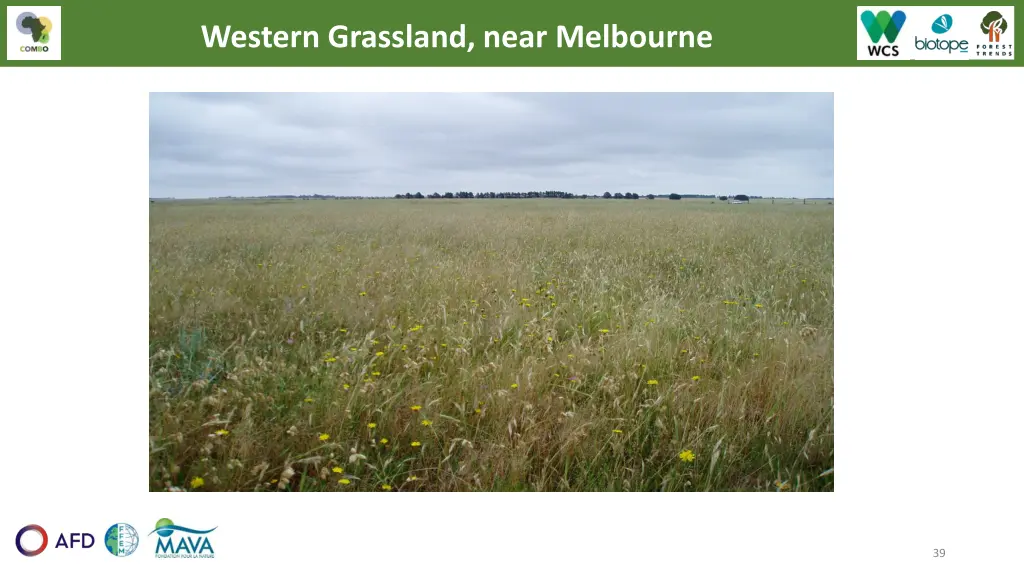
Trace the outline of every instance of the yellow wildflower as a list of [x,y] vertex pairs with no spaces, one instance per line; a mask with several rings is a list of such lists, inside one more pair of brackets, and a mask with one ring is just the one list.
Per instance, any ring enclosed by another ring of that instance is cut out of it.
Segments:
[[343,468],[335,466],[335,467],[332,468],[332,472],[339,474],[343,473],[344,472]]
[[695,375],[690,378],[694,381],[698,381],[700,380],[700,376],[699,375]]
[[376,351],[376,356],[378,357],[382,357],[386,354],[382,351],[378,351],[377,353]]
[[377,427],[377,424],[373,422],[371,422],[367,424],[367,426],[369,429],[373,429]]
[[308,397],[304,399],[305,404],[306,403],[312,403],[313,401],[313,399],[309,397]]
[[326,433],[321,433],[318,438],[319,438],[320,441],[327,441],[330,437],[330,435]]
[[612,433],[621,434],[624,432],[620,429],[614,429]]
[[695,460],[695,456],[692,450],[686,450],[679,453],[679,458],[685,462],[692,462]]
[[414,405],[410,407],[413,412],[419,411],[423,408],[419,405]]
[[341,478],[343,479],[338,480],[338,483],[342,485],[348,485],[350,484],[350,480],[346,478]]
[[190,483],[191,489],[197,489],[203,487],[206,481],[201,477],[193,477]]
[[389,484],[382,484],[381,487],[382,490],[386,491],[390,491],[392,490],[392,486]]
[[410,445],[413,447],[417,447],[421,446],[421,442],[417,441],[412,441]]
[[656,385],[658,384],[658,380],[654,379],[650,379],[646,382],[650,385]]
[[225,429],[220,429],[216,431],[215,430],[215,434],[219,436],[225,436],[229,435],[229,431]]
[[425,419],[421,421],[421,425],[427,427],[432,425],[432,421],[427,419]]
[[388,438],[381,438],[380,442],[382,445],[386,445],[389,441]]
[[518,383],[514,383],[510,385],[512,389],[517,389],[519,387]]

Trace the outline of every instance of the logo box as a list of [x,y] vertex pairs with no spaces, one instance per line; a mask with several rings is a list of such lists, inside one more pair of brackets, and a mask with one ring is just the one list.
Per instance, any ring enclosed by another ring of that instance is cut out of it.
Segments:
[[54,61],[61,59],[62,29],[61,6],[7,6],[5,23],[7,43],[7,60]]
[[1013,6],[881,6],[857,6],[856,21],[850,23],[857,27],[856,41],[857,59],[880,61],[903,60],[964,61],[985,60],[1014,60],[1014,36],[1016,21]]

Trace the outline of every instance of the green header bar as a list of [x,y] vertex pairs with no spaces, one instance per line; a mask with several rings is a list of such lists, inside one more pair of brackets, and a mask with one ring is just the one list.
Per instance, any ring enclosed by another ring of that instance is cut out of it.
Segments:
[[[927,10],[907,19],[902,31],[893,28],[905,17],[890,15],[905,9],[909,15],[914,5],[882,7],[887,15],[864,18],[858,4],[830,1],[746,2],[701,2],[674,0],[587,1],[531,0],[504,2],[474,0],[274,1],[179,0],[174,2],[125,0],[74,0],[55,8],[42,6],[8,6],[5,34],[8,52],[4,65],[179,67],[352,67],[375,66],[488,67],[635,67],[742,66],[746,67],[933,66],[1019,66],[1007,42],[1018,24],[1012,17],[1000,20],[996,27],[1009,25],[998,43],[988,44],[983,32],[984,4],[960,1],[959,7],[977,6],[981,12],[950,17],[947,36],[919,37],[943,10]],[[964,60],[930,60],[948,53],[951,45]],[[857,56],[870,45],[886,48],[865,59]],[[923,59],[902,60],[917,52]],[[966,60],[976,53],[990,58]]]

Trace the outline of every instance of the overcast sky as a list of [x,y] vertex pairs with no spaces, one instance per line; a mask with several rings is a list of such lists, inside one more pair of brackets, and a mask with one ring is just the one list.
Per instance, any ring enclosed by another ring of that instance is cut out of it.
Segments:
[[501,93],[496,94],[392,93],[205,93],[175,94],[151,94],[150,119],[150,196],[185,198],[287,194],[382,195],[411,192],[560,190],[580,194],[615,192],[821,197],[833,194],[833,99],[831,94]]

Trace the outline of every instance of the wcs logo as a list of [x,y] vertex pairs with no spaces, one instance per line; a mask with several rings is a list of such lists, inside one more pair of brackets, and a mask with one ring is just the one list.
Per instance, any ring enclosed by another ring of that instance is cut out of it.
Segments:
[[[869,10],[866,10],[860,14],[860,20],[872,43],[867,47],[869,56],[899,56],[898,46],[894,44],[906,20],[906,15],[901,9],[891,13],[884,10],[880,11],[876,14]],[[883,36],[888,44],[878,45]]]

